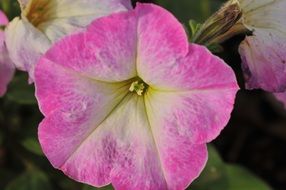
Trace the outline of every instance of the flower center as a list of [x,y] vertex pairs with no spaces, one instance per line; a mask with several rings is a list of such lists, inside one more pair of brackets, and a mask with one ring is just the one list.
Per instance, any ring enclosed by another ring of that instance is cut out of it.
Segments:
[[50,5],[52,1],[50,0],[30,0],[28,4],[24,9],[24,11],[23,13],[27,18],[33,26],[37,27],[42,23],[48,20],[49,20],[51,14],[50,13]]
[[137,94],[137,95],[141,96],[145,93],[148,88],[148,86],[143,80],[139,79],[135,81],[131,84],[131,85],[129,89],[130,92],[136,92]]

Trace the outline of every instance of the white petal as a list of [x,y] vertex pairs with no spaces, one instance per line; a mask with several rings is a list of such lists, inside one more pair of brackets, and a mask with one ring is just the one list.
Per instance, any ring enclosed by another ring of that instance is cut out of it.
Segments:
[[277,31],[283,32],[286,36],[286,10],[285,12],[286,5],[286,1],[284,0],[238,0],[241,2],[241,6],[244,14],[244,25],[251,30],[256,30],[257,28],[264,29],[273,29]]
[[53,0],[51,8],[54,11],[50,12],[56,15],[51,15],[51,19],[48,20],[37,27],[46,34],[51,41],[55,41],[67,34],[76,32],[80,29],[82,29],[92,22],[94,19],[114,13],[122,11],[125,11],[132,6],[128,5],[126,6],[127,3],[122,2],[129,2],[129,0],[110,0],[106,1],[98,0],[63,0],[59,1]]
[[5,31],[5,39],[9,54],[12,60],[15,64],[18,69],[29,72],[30,79],[33,80],[34,76],[34,69],[35,63],[37,63],[39,59],[46,51],[50,47],[50,42],[46,36],[38,30],[31,25],[30,23],[23,19],[21,20],[17,17],[9,24]]

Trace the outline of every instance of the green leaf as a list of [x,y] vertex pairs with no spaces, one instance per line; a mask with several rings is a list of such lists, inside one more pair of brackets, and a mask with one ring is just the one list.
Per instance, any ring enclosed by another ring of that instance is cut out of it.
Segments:
[[10,12],[10,0],[1,0],[1,8],[3,11],[7,13],[8,12]]
[[192,39],[192,38],[197,32],[200,28],[201,26],[202,25],[194,20],[189,20],[190,34],[190,39]]
[[222,47],[220,44],[212,44],[206,47],[213,53],[220,53],[224,51],[223,45]]
[[228,186],[227,182],[225,179],[227,174],[223,162],[215,148],[211,145],[209,145],[208,148],[209,158],[206,166],[199,178],[196,180],[194,182],[191,186],[191,189],[198,190],[226,190]]
[[271,189],[267,184],[247,170],[246,169],[236,165],[226,165],[227,177],[229,185],[229,186],[228,190],[241,190],[245,189],[254,190],[271,190]]
[[194,190],[271,190],[271,188],[264,182],[251,173],[247,170],[241,167],[234,165],[227,164],[223,162],[215,148],[210,145],[208,146],[209,158],[207,164],[200,177],[196,180],[194,182],[189,189]]
[[156,0],[155,2],[161,6],[162,6],[170,11],[183,23],[187,25],[189,20],[192,19],[201,22],[205,21],[211,14],[218,10],[221,4],[222,6],[222,1],[220,0],[179,0],[179,2],[174,0]]
[[26,74],[22,74],[22,73],[15,77],[14,77],[13,81],[10,83],[7,94],[8,99],[17,103],[22,104],[36,104],[37,102],[34,95],[34,86],[28,84],[28,79]]
[[42,156],[43,154],[42,150],[38,141],[36,138],[28,138],[24,140],[21,143],[26,149],[33,153],[37,155]]
[[93,186],[84,185],[82,189],[83,190],[114,190],[114,188],[110,185],[100,188],[92,187]]
[[[0,170],[0,187],[5,187],[10,180],[14,179],[15,174],[14,171],[13,171],[9,168],[7,169],[3,167]],[[0,189],[2,190],[2,188]]]
[[10,182],[5,189],[6,190],[53,190],[48,178],[43,172],[36,170],[30,170],[32,171],[28,171],[19,176]]

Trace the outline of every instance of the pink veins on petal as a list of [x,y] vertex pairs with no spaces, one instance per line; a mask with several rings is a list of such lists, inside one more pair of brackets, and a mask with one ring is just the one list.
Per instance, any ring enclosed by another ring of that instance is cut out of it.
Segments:
[[162,190],[169,189],[181,190],[186,188],[200,173],[205,165],[207,158],[206,143],[216,138],[229,120],[238,86],[233,71],[220,59],[212,54],[204,47],[189,43],[183,27],[169,12],[157,6],[150,4],[138,4],[135,9],[127,12],[114,14],[94,21],[85,32],[68,36],[58,42],[45,54],[37,65],[35,74],[36,93],[41,110],[45,117],[39,128],[39,139],[44,152],[54,167],[59,169],[75,180],[99,187],[112,183],[115,189],[123,190],[130,189]]
[[[1,30],[1,27],[0,30],[0,96],[2,96],[5,94],[7,87],[8,84],[12,78],[12,77],[14,73],[14,67],[8,55],[7,48],[6,50],[4,35],[4,31]],[[2,27],[7,25],[9,21],[5,14],[1,11],[0,12],[0,26]]]

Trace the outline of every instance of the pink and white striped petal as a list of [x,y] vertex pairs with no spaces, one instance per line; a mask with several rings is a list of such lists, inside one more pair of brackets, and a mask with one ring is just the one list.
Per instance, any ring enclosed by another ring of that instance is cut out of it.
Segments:
[[[170,91],[202,90],[214,89],[233,89],[234,91],[238,89],[238,87],[234,73],[230,67],[221,59],[211,54],[205,47],[193,44],[189,45],[188,53],[183,57],[177,58],[170,62],[166,61],[159,64],[154,63],[149,65],[142,61],[138,63],[138,73],[140,73],[143,80],[149,84],[154,88],[159,90]],[[148,52],[151,54],[153,52]]]
[[[180,142],[172,144],[173,141],[166,143],[164,148],[156,146],[157,140],[152,137],[153,130],[160,126],[149,126],[143,98],[129,94],[115,107],[108,117],[104,118],[96,125],[93,123],[87,123],[83,120],[78,120],[71,122],[67,119],[65,114],[61,112],[54,112],[41,123],[39,133],[40,141],[47,156],[56,168],[58,168],[74,179],[98,187],[106,185],[111,182],[116,189],[120,190],[129,189],[182,189],[186,188],[202,169],[205,164],[207,156],[205,145],[193,145],[186,139],[182,138]],[[92,125],[94,129],[86,133],[87,125]],[[165,150],[169,149],[170,154],[166,154]],[[179,149],[175,149],[179,146],[183,146]]]
[[91,78],[102,81],[113,82],[127,80],[136,76],[136,67],[135,63],[136,57],[136,21],[133,14],[121,13],[115,16],[111,16],[98,19],[92,25],[92,29],[85,33],[76,34],[65,38],[54,46],[45,56],[48,59],[62,65]]
[[176,137],[188,138],[190,144],[201,144],[210,142],[216,138],[229,121],[231,112],[233,108],[235,95],[237,91],[237,88],[225,88],[217,89],[211,89],[184,91],[179,92],[177,91],[163,91],[150,89],[146,95],[146,104],[148,116],[150,114],[150,118],[151,125],[157,126],[161,129],[158,129],[156,138],[169,138],[164,140],[166,142],[171,141],[171,136]]
[[[40,142],[44,152],[54,167],[58,168],[75,180],[99,187],[112,183],[115,189],[178,190],[185,189],[201,172],[206,162],[207,156],[206,143],[214,139],[227,123],[233,106],[235,94],[238,89],[234,74],[228,66],[221,60],[217,58],[204,48],[196,45],[189,45],[181,24],[168,12],[154,5],[138,4],[135,9],[128,12],[114,14],[94,21],[86,31],[66,37],[54,45],[42,58],[36,68],[36,94],[42,111],[45,117],[39,128],[39,134]],[[130,91],[130,86],[139,81],[145,84],[146,90],[142,95]],[[154,37],[143,30],[143,25],[148,32],[153,32]],[[170,33],[166,33],[158,27],[159,22],[161,27]]]
[[[161,78],[162,74],[159,69],[163,67],[165,68],[168,65],[175,64],[178,59],[187,55],[189,45],[187,36],[182,24],[170,13],[161,8],[154,5],[137,4],[135,11],[138,22],[137,30],[138,36],[137,49],[137,68],[139,77],[140,77],[148,83],[152,81],[153,84],[156,77]],[[166,78],[166,75],[163,77]]]

